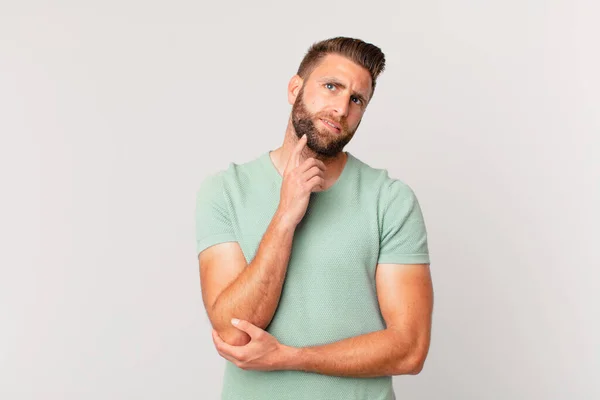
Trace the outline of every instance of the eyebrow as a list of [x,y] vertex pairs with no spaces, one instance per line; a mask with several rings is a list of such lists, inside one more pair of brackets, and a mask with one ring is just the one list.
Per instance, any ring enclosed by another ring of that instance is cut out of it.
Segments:
[[[346,89],[347,87],[340,81],[336,78],[332,77],[324,77],[320,79],[319,78],[319,82],[328,82],[333,83],[342,88],[342,89]],[[360,99],[362,103],[366,105],[367,101],[366,100],[366,96],[358,92],[353,92],[352,95]]]

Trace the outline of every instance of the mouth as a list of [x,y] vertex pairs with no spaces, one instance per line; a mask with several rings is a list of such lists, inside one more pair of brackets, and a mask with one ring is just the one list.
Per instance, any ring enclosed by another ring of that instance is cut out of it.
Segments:
[[341,132],[341,128],[338,124],[326,119],[320,119],[323,125],[332,131],[336,133],[340,133]]

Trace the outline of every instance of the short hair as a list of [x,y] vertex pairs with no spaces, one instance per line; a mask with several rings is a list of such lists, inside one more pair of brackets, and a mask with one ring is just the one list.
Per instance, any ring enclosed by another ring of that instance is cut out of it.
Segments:
[[372,82],[371,98],[374,92],[377,78],[383,71],[385,67],[385,56],[379,47],[356,38],[342,37],[336,37],[314,43],[308,50],[299,66],[297,73],[302,79],[306,79],[319,64],[326,55],[331,54],[337,54],[345,57],[368,70],[371,76]]

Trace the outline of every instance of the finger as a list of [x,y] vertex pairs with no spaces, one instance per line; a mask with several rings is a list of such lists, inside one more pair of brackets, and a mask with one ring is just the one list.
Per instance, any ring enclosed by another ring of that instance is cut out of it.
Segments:
[[217,333],[213,330],[212,338],[213,340],[214,345],[218,353],[221,354],[220,350],[219,349],[220,343],[218,339],[216,338],[218,337]]
[[213,339],[218,352],[225,358],[230,357],[234,358],[237,360],[241,359],[242,355],[239,348],[244,346],[234,346],[230,345],[222,340],[218,334],[215,331],[213,334]]
[[324,186],[325,182],[323,178],[317,175],[310,179],[309,179],[307,183],[309,187],[310,187],[312,192],[319,192],[324,190]]
[[256,338],[264,331],[260,328],[246,320],[240,320],[239,319],[237,323],[234,323],[235,319],[233,321],[232,319],[232,324],[237,328],[245,332],[250,336],[251,340]]
[[325,163],[321,160],[314,158],[307,158],[302,164],[300,168],[301,171],[304,172],[308,170],[314,166],[318,167],[320,170],[325,171],[326,167]]
[[222,340],[214,328],[212,331],[212,336],[213,342],[215,346],[217,349],[218,351],[218,346],[220,346],[220,341],[222,341]]
[[289,158],[288,157],[288,162],[286,166],[286,168],[290,167],[294,168],[298,166],[300,163],[300,155],[306,143],[307,139],[306,134],[304,134],[298,141],[291,154]]
[[318,159],[315,161],[317,161],[317,165],[321,170],[325,171],[327,167],[326,166],[324,162]]
[[308,181],[311,178],[315,176],[319,176],[324,179],[325,175],[324,171],[323,171],[316,166],[313,166],[302,174],[303,178],[304,181]]
[[233,357],[230,355],[229,355],[218,349],[217,350],[218,354],[223,358],[237,365],[239,362],[239,360],[237,360]]

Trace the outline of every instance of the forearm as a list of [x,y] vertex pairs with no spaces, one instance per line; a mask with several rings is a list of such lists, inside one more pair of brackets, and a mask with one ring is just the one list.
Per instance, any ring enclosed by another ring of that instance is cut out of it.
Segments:
[[271,321],[278,305],[290,255],[295,228],[282,218],[279,213],[275,213],[258,247],[255,257],[233,282],[218,296],[213,306],[214,325],[226,342],[235,345],[242,345],[247,343],[250,339],[248,335],[232,326],[230,322],[232,318],[244,319],[264,329]]
[[287,348],[287,354],[282,369],[307,371],[326,375],[354,377],[370,377],[387,376],[418,373],[422,365],[413,345],[398,331],[390,329],[386,329],[345,339],[326,345],[298,348]]

